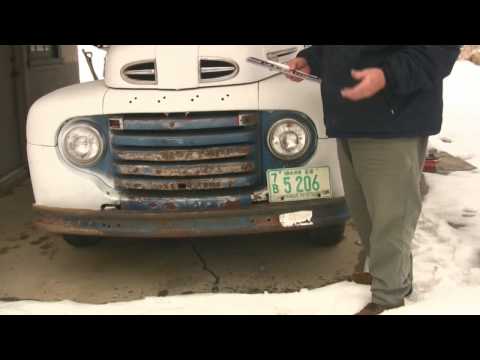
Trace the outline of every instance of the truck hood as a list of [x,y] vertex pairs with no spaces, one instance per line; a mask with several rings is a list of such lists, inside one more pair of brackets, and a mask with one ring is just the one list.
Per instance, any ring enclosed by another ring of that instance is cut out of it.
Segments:
[[295,57],[298,52],[303,49],[305,45],[113,45],[108,48],[105,69],[105,83],[109,88],[128,89],[155,89],[170,90],[191,89],[205,87],[235,85],[257,82],[276,74],[267,69],[249,63],[245,60],[250,56],[282,62],[285,62]]

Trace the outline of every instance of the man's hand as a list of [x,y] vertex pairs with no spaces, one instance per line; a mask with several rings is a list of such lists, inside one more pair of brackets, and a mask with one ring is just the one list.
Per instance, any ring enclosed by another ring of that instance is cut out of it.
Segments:
[[352,77],[355,79],[361,81],[355,86],[350,88],[346,88],[341,91],[341,95],[345,98],[352,101],[357,101],[365,99],[372,97],[385,88],[386,84],[386,80],[385,75],[382,69],[378,68],[369,68],[360,71],[352,70]]
[[[288,66],[289,66],[291,70],[296,70],[307,74],[311,74],[311,69],[308,63],[305,58],[299,57],[288,62]],[[287,78],[291,80],[296,82],[300,82],[304,79],[291,75],[286,74]]]

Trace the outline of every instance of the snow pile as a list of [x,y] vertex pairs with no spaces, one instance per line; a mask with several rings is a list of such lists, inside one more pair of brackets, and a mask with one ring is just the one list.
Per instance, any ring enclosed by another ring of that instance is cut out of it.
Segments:
[[363,286],[353,286],[348,283],[340,283],[312,291],[304,290],[296,293],[282,294],[257,294],[253,295],[239,294],[204,294],[175,296],[160,298],[151,298],[135,301],[102,305],[92,305],[80,304],[69,301],[51,303],[32,301],[25,301],[0,304],[0,314],[79,314],[110,315],[121,314],[144,315],[152,314],[167,315],[171,314],[186,315],[198,314],[221,315],[237,314],[242,315],[306,315],[310,314],[337,315],[347,315],[356,311],[367,302],[370,296],[368,288]]
[[[426,178],[430,188],[413,242],[415,291],[411,299],[414,303],[425,302],[425,304],[394,311],[396,313],[410,313],[410,309],[427,310],[427,303],[442,313],[441,308],[448,312],[480,312],[480,172],[475,170],[467,172],[454,172],[447,176],[427,173]],[[463,159],[480,168],[480,98],[479,94],[480,84],[480,69],[470,62],[460,61],[456,65],[451,76],[445,80],[445,121],[441,134],[431,139],[429,145]],[[471,307],[476,303],[477,307]]]
[[[386,312],[386,314],[480,314],[480,171],[474,171],[453,173],[447,176],[432,174],[425,175],[430,188],[413,242],[414,262],[414,291],[404,307]],[[0,314],[277,314],[353,314],[370,301],[370,287],[343,282],[312,291],[303,290],[292,294],[267,294],[253,295],[231,294],[215,294],[147,298],[143,300],[102,305],[79,304],[68,301],[49,303],[29,301],[0,303]],[[462,158],[480,168],[480,68],[467,61],[458,61],[452,74],[445,82],[445,124],[441,134],[431,139],[431,145],[438,149]]]
[[480,169],[480,68],[468,61],[459,61],[456,64],[450,77],[445,80],[444,95],[444,122],[441,134],[431,139],[430,144],[436,148],[446,151],[467,161]]
[[445,296],[457,291],[462,287],[477,287],[472,294],[477,296],[478,310],[480,312],[480,224],[478,210],[480,202],[480,195],[478,187],[480,181],[478,173],[454,173],[448,176],[428,174],[427,178],[430,188],[413,242],[415,290],[411,300],[415,302],[427,300],[437,300],[443,304]]

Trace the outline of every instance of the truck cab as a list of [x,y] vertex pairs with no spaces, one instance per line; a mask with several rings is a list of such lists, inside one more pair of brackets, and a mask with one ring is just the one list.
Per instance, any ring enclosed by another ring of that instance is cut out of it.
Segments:
[[284,63],[295,57],[305,45],[115,45],[108,47],[105,64],[104,79],[62,88],[41,98],[32,105],[27,120],[27,151],[35,201],[36,225],[53,233],[62,234],[71,245],[82,246],[94,244],[104,237],[155,238],[178,238],[297,231],[319,244],[334,244],[341,240],[348,216],[338,163],[335,139],[327,138],[323,121],[322,100],[319,84],[311,81],[293,82],[280,73],[249,63],[248,56]]

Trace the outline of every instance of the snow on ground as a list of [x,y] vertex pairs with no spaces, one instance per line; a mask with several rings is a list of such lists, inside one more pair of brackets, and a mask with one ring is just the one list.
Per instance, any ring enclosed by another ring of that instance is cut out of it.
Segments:
[[[434,174],[425,175],[430,188],[413,242],[414,262],[414,290],[405,307],[389,311],[384,314],[480,314],[480,171],[453,173],[447,176]],[[361,309],[370,299],[369,287],[346,282],[342,282],[319,289],[289,294],[211,294],[149,298],[131,302],[96,305],[79,304],[67,301],[53,303],[28,301],[0,303],[0,314],[274,314],[283,315],[306,314],[351,314]],[[445,80],[445,123],[441,134],[432,138],[430,144],[436,148],[462,158],[480,168],[480,67],[465,61],[458,61],[450,77]]]
[[[426,179],[430,188],[413,242],[415,290],[409,302],[415,304],[392,312],[400,314],[423,312],[450,313],[480,313],[480,173],[478,169],[470,172],[454,172],[447,176],[426,173]],[[444,124],[441,134],[432,138],[430,142],[431,146],[461,158],[480,168],[480,67],[466,61],[458,61],[450,77],[445,80],[445,98]]]
[[304,290],[296,293],[282,294],[207,294],[172,296],[160,298],[147,298],[142,300],[102,305],[91,305],[79,304],[69,301],[51,303],[31,301],[25,301],[0,304],[0,314],[88,314],[103,315],[120,314],[143,315],[153,314],[166,315],[194,315],[198,314],[221,315],[237,314],[242,315],[294,315],[325,314],[348,315],[362,307],[368,300],[370,296],[368,288],[363,286],[352,286],[348,283],[338,283],[327,287],[310,291]]

